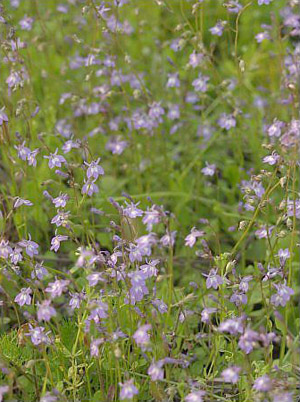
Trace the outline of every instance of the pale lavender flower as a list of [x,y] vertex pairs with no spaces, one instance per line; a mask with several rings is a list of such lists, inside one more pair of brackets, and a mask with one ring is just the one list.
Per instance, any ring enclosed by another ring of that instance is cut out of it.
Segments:
[[64,241],[68,240],[68,236],[64,235],[55,235],[51,240],[51,246],[50,250],[54,250],[52,251],[56,252],[58,251],[60,247],[60,243],[63,241]]
[[272,402],[292,402],[294,401],[293,394],[289,392],[278,392],[280,393],[276,393],[273,397]]
[[186,401],[184,402],[204,402],[204,400],[203,398],[206,393],[204,392],[206,391],[198,390],[197,391],[193,391],[186,396],[184,400]]
[[122,207],[124,215],[132,219],[136,219],[135,218],[143,215],[143,211],[136,206],[138,206],[140,202],[139,202],[135,204],[132,201],[129,205],[125,200],[126,207]]
[[46,392],[41,398],[39,402],[57,402],[58,400],[58,396],[53,394],[53,393],[50,392]]
[[272,166],[273,165],[277,164],[280,159],[280,157],[275,151],[273,152],[272,153],[272,154],[267,156],[263,158],[263,162],[268,164]]
[[271,390],[272,388],[272,381],[268,375],[264,375],[262,376],[257,378],[254,382],[253,388],[257,391],[262,392],[267,392]]
[[31,274],[31,278],[33,279],[38,278],[36,279],[43,280],[47,275],[48,277],[49,273],[47,269],[43,266],[43,262],[39,263],[36,263],[34,268]]
[[269,235],[270,237],[274,228],[274,226],[270,226],[267,230],[267,228],[264,224],[262,227],[255,231],[255,234],[258,239],[268,238]]
[[161,219],[161,213],[157,210],[155,205],[154,205],[150,207],[152,208],[147,207],[147,209],[144,213],[144,218],[143,216],[142,222],[146,225],[147,229],[147,231],[151,231],[154,225],[159,223]]
[[200,73],[199,72],[198,78],[193,81],[192,84],[193,86],[195,91],[199,92],[203,92],[203,93],[207,91],[207,82],[209,81],[209,77],[207,76],[205,76]]
[[31,342],[35,345],[38,345],[42,343],[47,344],[51,343],[50,342],[50,338],[49,337],[50,331],[46,333],[44,332],[46,328],[37,326],[38,327],[34,327],[30,324],[29,323],[30,330],[29,328],[29,333],[25,335],[32,337],[31,338]]
[[143,325],[137,329],[133,336],[133,338],[138,346],[144,349],[148,347],[150,342],[150,336],[148,333],[148,331],[152,328],[150,324],[147,324]]
[[271,3],[273,1],[271,0],[258,0],[258,5],[262,5],[266,4],[267,5]]
[[57,154],[58,150],[57,148],[54,153],[50,153],[50,155],[48,156],[44,156],[44,158],[49,160],[48,163],[49,168],[51,169],[55,167],[61,167],[63,163],[66,163],[66,159],[61,155],[59,155]]
[[164,379],[164,371],[162,367],[163,367],[163,361],[156,361],[158,362],[154,362],[149,366],[147,374],[151,377],[151,381],[159,381]]
[[217,270],[215,269],[211,269],[208,275],[204,274],[203,275],[207,277],[206,281],[206,285],[207,289],[210,289],[211,287],[215,289],[219,289],[217,288],[224,283],[224,282],[223,278],[219,275],[217,274]]
[[92,320],[96,323],[98,323],[102,320],[100,319],[106,319],[108,316],[107,311],[108,313],[108,307],[107,303],[97,300],[97,307],[91,311],[90,318]]
[[180,109],[179,105],[175,104],[171,105],[170,104],[167,116],[170,120],[174,120],[180,118]]
[[[0,109],[0,126],[2,126],[4,122],[5,122],[5,123],[9,121],[8,117],[4,112],[5,107],[4,109],[4,107]],[[14,147],[17,148],[17,146]]]
[[208,30],[211,32],[212,35],[220,36],[218,37],[222,36],[226,22],[227,21],[218,21],[216,25]]
[[14,204],[14,208],[17,208],[23,205],[27,206],[31,206],[34,204],[30,201],[25,199],[19,198],[21,197],[16,197]]
[[161,107],[161,102],[153,102],[149,107],[149,111],[148,113],[149,117],[153,119],[157,119],[158,121],[162,121],[161,116],[165,114],[165,110]]
[[216,165],[214,164],[210,164],[207,162],[204,163],[207,165],[203,168],[201,170],[202,173],[207,176],[213,176],[215,174],[216,170]]
[[227,9],[229,13],[233,13],[236,14],[244,7],[236,0],[231,0],[227,2],[229,3],[225,3],[224,5]]
[[249,354],[254,348],[257,344],[257,342],[259,339],[259,334],[256,332],[250,329],[246,329],[244,333],[240,338],[238,344],[238,345],[242,351],[243,350],[246,354]]
[[99,164],[101,158],[99,158],[95,161],[90,162],[92,163],[83,162],[88,166],[87,172],[87,176],[88,180],[97,180],[99,176],[100,175],[104,175],[104,170]]
[[65,154],[70,152],[73,148],[77,149],[80,148],[80,141],[78,140],[75,141],[71,140],[67,140],[62,147],[62,149]]
[[271,137],[280,137],[282,128],[284,127],[284,123],[275,118],[272,123],[267,130],[268,135]]
[[162,300],[158,299],[156,299],[152,301],[152,304],[156,307],[158,311],[162,314],[166,313],[168,311],[168,307],[166,303]]
[[0,388],[0,402],[4,401],[3,400],[3,395],[9,392],[9,386],[7,385],[1,385]]
[[192,248],[195,244],[198,237],[202,237],[205,233],[202,231],[197,230],[194,226],[191,230],[190,234],[186,236],[185,241],[185,246],[188,246]]
[[45,300],[40,304],[38,304],[38,308],[37,315],[38,321],[50,321],[52,317],[56,316],[57,314],[55,309],[51,305],[51,301],[49,300]]
[[279,249],[278,252],[277,256],[279,257],[280,263],[281,266],[285,265],[286,260],[290,258],[291,255],[289,249],[287,248],[285,249]]
[[222,128],[227,130],[227,131],[236,126],[236,121],[235,117],[231,114],[222,113],[219,118],[218,121],[218,125]]
[[281,305],[283,308],[290,299],[293,294],[294,296],[294,290],[286,285],[286,282],[282,283],[284,284],[273,284],[273,286],[277,289],[277,293],[271,296],[271,303],[276,306],[277,306]]
[[57,215],[54,216],[51,221],[51,224],[55,224],[58,227],[63,226],[67,226],[68,222],[69,215],[69,211],[65,212],[61,211],[58,211]]
[[66,194],[60,194],[60,195],[52,200],[52,201],[56,208],[61,208],[65,207],[68,200],[69,200],[69,196]]
[[69,302],[69,305],[72,310],[79,309],[80,307],[81,302],[84,298],[84,294],[82,293],[71,293],[70,291],[71,298]]
[[221,323],[218,328],[219,331],[222,332],[227,332],[231,334],[232,335],[236,335],[241,334],[244,332],[241,318],[235,318],[231,319],[228,319],[222,322]]
[[218,310],[215,308],[211,308],[207,307],[209,308],[204,308],[201,313],[201,321],[204,323],[209,323],[210,321],[210,315],[216,312]]
[[99,346],[104,343],[104,339],[102,338],[92,339],[90,346],[90,351],[91,357],[99,357]]
[[32,29],[32,25],[34,21],[34,19],[25,15],[19,22],[20,26],[22,30],[30,31]]
[[264,31],[262,32],[261,32],[256,35],[255,34],[255,38],[257,42],[257,43],[261,43],[265,40],[269,40],[271,39],[270,35],[268,31]]
[[53,299],[62,295],[62,294],[67,288],[70,282],[69,280],[59,280],[57,279],[53,282],[49,283],[45,291],[50,294],[51,299]]
[[232,366],[222,371],[221,376],[225,382],[236,384],[238,382],[239,378],[239,373],[241,370],[241,368],[237,366]]
[[237,306],[241,306],[243,304],[247,304],[248,299],[246,294],[242,292],[243,293],[237,292],[235,290],[229,300]]
[[178,73],[172,73],[168,74],[167,88],[178,87],[180,87],[180,81],[178,77]]
[[157,263],[158,265],[160,261],[157,259],[148,261],[146,258],[146,264],[141,265],[140,269],[141,269],[144,274],[146,278],[156,277],[158,274],[158,270],[156,267]]
[[88,283],[89,281],[89,286],[93,287],[97,285],[99,281],[101,282],[105,282],[105,279],[103,277],[103,272],[94,272],[90,274],[87,277]]
[[88,194],[86,195],[91,196],[95,193],[97,193],[99,192],[99,188],[98,187],[95,183],[96,182],[92,181],[88,180],[89,181],[84,180],[84,185],[83,185],[81,193],[84,194]]
[[249,289],[249,283],[253,278],[253,276],[249,275],[250,276],[246,276],[242,278],[239,285],[239,289],[243,292],[246,293]]
[[136,395],[138,394],[138,390],[134,384],[133,379],[129,380],[124,383],[119,383],[120,387],[121,387],[120,394],[120,400],[131,399]]
[[116,136],[118,137],[114,137],[110,138],[106,144],[105,148],[111,152],[113,154],[117,155],[121,155],[128,145],[128,142],[123,140],[122,139],[120,136]]
[[30,151],[27,155],[27,161],[29,166],[37,167],[36,166],[37,164],[36,157],[39,152],[39,149],[34,149],[36,150]]
[[195,68],[200,65],[203,60],[203,54],[199,53],[196,53],[194,50],[193,52],[189,57],[189,65]]
[[32,241],[31,238],[30,233],[29,235],[29,240],[23,240],[18,243],[19,246],[24,247],[27,255],[32,258],[36,255],[38,254],[38,250],[39,246],[36,242]]
[[175,243],[175,240],[177,231],[171,231],[173,232],[168,232],[160,239],[160,243],[165,247],[169,247],[169,246],[173,247]]
[[[31,152],[29,148],[25,146],[25,140],[23,143],[19,145],[15,145],[14,147],[17,151],[18,156],[21,160],[26,161],[30,152]],[[1,119],[0,121],[1,123]]]
[[287,215],[288,217],[292,217],[295,215],[296,218],[299,219],[300,219],[300,199],[296,199],[295,201],[293,200],[289,200],[288,198],[287,203]]
[[15,297],[14,301],[20,306],[26,305],[30,305],[31,303],[32,298],[31,297],[32,292],[31,288],[22,288],[20,293]]
[[5,258],[3,259],[8,259],[11,253],[12,253],[12,249],[9,245],[9,242],[3,239],[0,242],[0,257]]
[[21,261],[23,260],[22,251],[22,249],[18,247],[15,247],[10,254],[10,259],[12,263],[12,264],[16,265]]

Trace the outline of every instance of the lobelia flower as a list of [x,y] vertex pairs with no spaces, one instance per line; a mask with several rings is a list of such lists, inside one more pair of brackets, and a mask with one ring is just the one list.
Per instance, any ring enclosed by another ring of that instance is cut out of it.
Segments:
[[6,259],[8,259],[11,253],[12,253],[12,249],[9,245],[9,242],[3,239],[0,242],[0,257]]
[[273,397],[272,402],[292,402],[294,401],[293,394],[289,392],[285,392],[281,393],[276,393]]
[[19,246],[24,247],[27,255],[32,258],[36,255],[38,254],[38,250],[39,246],[36,242],[32,241],[31,238],[30,233],[29,236],[29,240],[23,240],[18,243]]
[[97,285],[99,281],[104,282],[105,282],[105,279],[103,277],[104,273],[102,272],[95,272],[87,276],[87,279],[89,283],[89,287],[90,286],[92,287]]
[[277,293],[271,296],[271,303],[276,306],[282,305],[280,306],[284,307],[291,297],[295,293],[293,289],[287,286],[285,280],[283,284],[273,284],[273,286],[277,289]]
[[161,116],[165,114],[165,112],[163,108],[161,106],[161,102],[153,102],[153,103],[149,105],[149,110],[148,114],[150,118],[156,119],[161,122],[162,121]]
[[36,166],[37,164],[36,157],[39,152],[39,149],[35,149],[35,150],[29,152],[27,156],[27,161],[29,166],[37,167]]
[[150,343],[150,336],[148,333],[152,327],[150,324],[147,324],[143,325],[137,329],[133,336],[133,338],[138,346],[142,348],[144,350],[146,350]]
[[180,109],[179,105],[175,104],[171,105],[169,105],[169,108],[167,116],[170,120],[174,120],[180,118]]
[[158,259],[154,260],[149,260],[149,262],[146,258],[146,264],[141,265],[140,268],[144,274],[144,277],[148,279],[148,278],[155,277],[158,275],[158,270],[156,267],[157,263],[158,265],[160,261]]
[[273,165],[277,164],[280,159],[280,157],[275,151],[273,152],[272,153],[272,154],[267,156],[263,158],[263,162],[268,164],[272,166]]
[[36,346],[42,343],[46,344],[50,344],[50,340],[49,336],[50,332],[49,330],[47,333],[44,332],[46,328],[37,326],[38,327],[33,327],[30,323],[29,325],[29,333],[26,334],[26,335],[31,337],[31,342]]
[[34,268],[32,272],[31,273],[31,278],[33,279],[38,278],[36,279],[43,280],[47,275],[48,277],[49,273],[47,269],[43,266],[43,262],[39,263],[36,263]]
[[264,224],[261,228],[255,231],[255,234],[258,239],[268,238],[269,235],[270,237],[274,228],[274,226],[270,226],[267,230],[267,228]]
[[54,395],[50,392],[46,392],[45,395],[42,396],[39,402],[57,402],[58,400],[58,396],[56,395]]
[[81,302],[84,298],[84,293],[71,293],[70,291],[71,298],[69,302],[69,305],[72,310],[79,309],[80,307]]
[[223,378],[224,382],[235,384],[238,382],[239,378],[239,373],[241,370],[241,368],[237,366],[232,366],[222,371],[221,376]]
[[237,306],[241,306],[243,304],[247,304],[248,299],[246,294],[244,293],[234,292],[229,300]]
[[99,323],[101,320],[102,319],[106,319],[108,316],[107,311],[108,313],[108,307],[107,303],[106,303],[99,300],[96,301],[97,307],[91,311],[90,318],[92,321],[93,319],[95,323]]
[[45,291],[50,294],[51,299],[53,299],[62,295],[62,294],[67,288],[70,282],[69,280],[59,280],[57,279],[53,282],[49,283]]
[[272,381],[268,375],[264,375],[262,376],[257,378],[254,382],[253,388],[257,391],[262,392],[267,392],[271,390],[272,388]]
[[142,220],[143,224],[145,224],[147,229],[147,231],[151,231],[154,225],[159,223],[161,219],[161,213],[155,208],[157,208],[156,205],[154,205],[150,207],[152,208],[147,207],[147,209],[144,213],[144,216]]
[[280,261],[280,265],[283,266],[285,265],[286,260],[290,258],[291,255],[289,249],[287,248],[285,249],[280,249],[278,250],[278,254],[275,256],[278,256]]
[[192,248],[195,244],[198,237],[202,237],[205,233],[202,231],[197,230],[194,226],[191,230],[190,234],[185,238],[185,246],[188,246]]
[[122,140],[120,136],[116,136],[118,137],[113,137],[108,140],[105,147],[108,150],[113,154],[116,155],[121,155],[128,145],[128,142],[123,140]]
[[227,131],[236,126],[236,122],[235,117],[231,114],[222,113],[219,118],[218,121],[218,125],[222,128],[227,130]]
[[162,314],[166,313],[168,311],[168,307],[166,303],[163,302],[165,301],[158,299],[156,299],[152,301],[152,304],[156,307],[158,311]]
[[227,2],[229,3],[225,3],[224,5],[227,9],[229,13],[233,13],[236,14],[244,7],[236,0],[231,0]]
[[175,243],[175,240],[177,231],[171,231],[173,232],[168,232],[160,239],[160,243],[165,247],[173,247]]
[[102,167],[99,164],[101,158],[99,158],[95,161],[93,161],[90,163],[84,162],[84,164],[88,166],[87,172],[86,172],[88,180],[97,180],[99,176],[100,175],[104,175],[104,171]]
[[217,270],[215,269],[211,269],[208,275],[204,274],[203,275],[207,277],[206,281],[206,285],[207,289],[210,289],[211,287],[215,289],[219,289],[217,288],[224,283],[224,282],[223,278],[219,275],[217,274]]
[[83,185],[81,193],[84,194],[88,194],[86,195],[91,196],[95,193],[97,193],[99,192],[99,188],[98,187],[95,183],[96,182],[92,181],[88,180],[89,181],[84,180],[84,185]]
[[208,82],[210,78],[207,76],[205,76],[200,73],[199,74],[197,79],[196,79],[192,82],[192,86],[193,86],[195,91],[198,92],[203,92],[203,93],[207,91],[207,82]]
[[211,32],[212,35],[220,36],[218,37],[222,36],[226,22],[227,21],[218,21],[216,25],[208,30]]
[[62,226],[66,227],[68,223],[68,220],[70,211],[65,212],[61,211],[58,211],[57,215],[54,216],[51,221],[51,224],[55,224],[58,227]]
[[267,132],[270,137],[280,137],[282,128],[284,127],[284,123],[275,118],[273,121],[273,123],[268,127]]
[[34,19],[30,17],[27,17],[25,14],[24,18],[22,18],[19,22],[20,26],[22,30],[30,31],[32,29],[32,25],[34,21]]
[[56,316],[57,314],[55,309],[51,305],[51,301],[49,300],[45,300],[40,304],[38,304],[38,308],[37,315],[38,321],[50,321],[52,317]]
[[203,60],[203,54],[201,53],[197,53],[194,51],[190,54],[189,59],[189,65],[194,68],[195,68],[200,65]]
[[[26,161],[31,151],[30,150],[28,147],[25,147],[25,141],[21,144],[16,146],[16,144],[14,147],[17,151],[18,156],[21,160]],[[1,123],[1,119],[0,121]]]
[[9,386],[7,385],[1,385],[0,388],[0,402],[4,401],[3,400],[3,395],[9,392]]
[[21,197],[16,197],[15,202],[13,207],[16,208],[17,208],[23,205],[27,206],[31,206],[34,204],[30,201],[25,199],[19,198]]
[[74,140],[67,140],[62,147],[62,149],[65,154],[70,152],[73,148],[77,149],[80,148],[80,141],[78,140],[72,141]]
[[205,391],[199,390],[197,391],[193,391],[186,396],[184,400],[186,401],[184,402],[204,402],[204,400],[203,398],[206,393]]
[[133,379],[129,380],[124,383],[119,383],[120,387],[121,387],[120,394],[120,400],[128,399],[132,399],[134,396],[138,394],[138,390],[134,384]]
[[201,320],[203,323],[207,323],[207,325],[210,321],[210,315],[216,312],[218,310],[215,308],[204,308],[201,313]]
[[56,208],[61,208],[65,207],[68,200],[69,200],[69,196],[66,194],[60,194],[59,196],[53,199],[52,200],[52,201]]
[[30,305],[31,303],[32,298],[31,297],[32,292],[31,288],[22,288],[20,293],[15,297],[14,301],[20,306],[26,305]]
[[61,155],[59,155],[57,154],[58,150],[57,148],[54,153],[50,153],[50,155],[48,156],[44,156],[44,158],[49,160],[48,163],[49,168],[51,169],[55,167],[61,167],[63,163],[66,163],[66,159]]
[[138,201],[135,205],[132,201],[129,205],[125,200],[126,207],[122,207],[122,208],[124,215],[132,219],[134,219],[137,217],[142,216],[144,212],[140,209],[136,207],[141,203],[139,202]]
[[206,166],[207,167],[202,168],[201,171],[204,175],[209,176],[213,176],[215,174],[216,170],[216,165],[214,164],[210,164],[207,162],[205,162]]
[[253,276],[249,275],[250,276],[246,276],[241,279],[239,286],[239,290],[240,290],[245,293],[249,290],[249,283],[253,278]]
[[102,338],[92,339],[90,346],[90,353],[91,357],[99,357],[99,346],[104,343],[104,339]]
[[[8,117],[4,112],[5,107],[2,107],[0,110],[0,126],[4,125],[3,124],[3,123],[7,123],[9,121]],[[15,147],[16,149],[16,146]]]
[[50,250],[54,250],[52,251],[56,252],[58,251],[60,247],[60,243],[63,241],[64,241],[68,240],[68,236],[64,235],[55,235],[51,240],[51,246]]
[[271,37],[268,31],[264,31],[262,32],[261,32],[256,35],[255,34],[255,38],[257,42],[257,43],[261,43],[265,40],[270,40],[271,38]]
[[168,76],[168,78],[166,86],[167,88],[180,87],[180,81],[178,77],[178,73],[172,73],[174,74],[169,73]]
[[18,247],[15,247],[10,254],[10,259],[13,264],[16,265],[21,261],[23,260],[23,257],[21,253],[22,251],[22,249]]
[[295,215],[296,218],[299,219],[300,219],[300,199],[296,199],[295,201],[287,199],[287,215],[288,217],[292,217]]
[[259,337],[258,333],[250,329],[246,329],[244,333],[240,338],[238,344],[238,345],[242,351],[243,350],[246,354],[249,354],[254,348],[257,344],[258,339],[259,341]]
[[150,377],[151,377],[151,381],[156,381],[163,380],[164,378],[164,371],[162,367],[163,367],[163,361],[156,361],[158,362],[153,362],[149,367],[147,372]]
[[262,5],[266,4],[267,5],[271,3],[273,1],[271,0],[258,0],[258,5]]
[[227,332],[232,335],[236,335],[241,334],[244,332],[241,318],[235,318],[233,319],[228,319],[222,322],[221,323],[218,328],[219,331],[222,332]]

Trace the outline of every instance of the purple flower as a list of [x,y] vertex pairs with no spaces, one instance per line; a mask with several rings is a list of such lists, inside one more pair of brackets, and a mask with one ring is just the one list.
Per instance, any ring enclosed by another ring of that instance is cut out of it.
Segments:
[[180,81],[178,77],[178,73],[169,73],[168,75],[167,88],[180,87]]
[[126,202],[125,201],[126,207],[122,207],[124,215],[132,219],[143,215],[143,211],[136,206],[138,206],[140,202],[139,202],[135,204],[132,202],[129,204]]
[[36,242],[32,241],[31,238],[30,233],[29,236],[29,240],[23,240],[18,243],[19,246],[24,247],[26,252],[29,257],[33,258],[33,256],[38,254],[38,250],[39,246]]
[[60,244],[63,240],[64,241],[68,240],[68,236],[64,235],[55,235],[51,240],[51,246],[50,250],[54,250],[52,251],[57,252],[60,247]]
[[169,106],[169,110],[167,116],[170,120],[174,120],[180,118],[180,109],[179,105],[175,104]]
[[23,260],[22,251],[22,249],[18,247],[14,247],[16,248],[10,253],[10,257],[11,261],[14,265],[18,264],[19,262]]
[[258,5],[262,5],[267,4],[265,5],[271,4],[269,3],[273,0],[258,0]]
[[15,297],[14,301],[20,306],[26,305],[30,305],[31,303],[32,298],[31,297],[32,292],[31,288],[22,288],[20,293]]
[[85,181],[84,179],[84,184],[82,188],[82,194],[88,194],[86,195],[91,196],[95,193],[97,193],[99,192],[99,188],[98,187],[95,183],[94,181],[89,181],[91,180]]
[[45,290],[46,292],[50,294],[51,299],[53,299],[62,295],[62,294],[67,288],[70,282],[69,280],[60,280],[56,279],[55,281],[48,284],[48,286]]
[[209,77],[207,76],[205,76],[200,73],[199,72],[198,78],[193,81],[192,84],[193,86],[195,91],[199,92],[203,92],[203,93],[207,91],[207,82],[209,81]]
[[282,266],[284,266],[287,259],[289,259],[291,255],[290,256],[290,252],[288,248],[284,249],[279,249],[278,252],[277,256],[279,257],[281,267]]
[[194,226],[191,230],[190,234],[185,238],[185,246],[188,246],[192,248],[195,244],[198,237],[202,237],[205,233],[202,231],[197,230]]
[[276,306],[282,305],[280,306],[284,307],[285,306],[288,301],[289,301],[291,296],[294,295],[294,290],[286,285],[285,282],[282,284],[273,284],[273,286],[277,289],[277,293],[271,296],[271,303]]
[[189,65],[195,68],[200,65],[203,60],[203,54],[199,53],[196,53],[194,50],[193,53],[190,54],[189,59]]
[[105,279],[103,277],[103,272],[94,272],[90,274],[87,277],[88,283],[89,281],[89,286],[91,286],[92,287],[97,285],[99,281],[104,282],[105,282]]
[[81,302],[84,298],[84,294],[82,293],[71,293],[70,291],[71,298],[69,302],[69,305],[72,310],[79,309]]
[[66,161],[64,157],[60,155],[57,154],[58,150],[57,148],[54,153],[50,153],[50,155],[48,156],[44,156],[44,158],[49,160],[48,163],[49,168],[51,169],[55,167],[61,167],[63,163],[66,163]]
[[99,357],[99,346],[104,343],[104,339],[102,338],[99,338],[92,340],[90,346],[90,351],[91,357]]
[[24,18],[19,21],[19,23],[21,27],[21,29],[28,31],[30,31],[32,29],[32,25],[34,21],[33,18],[29,17],[28,18],[25,14]]
[[154,362],[149,366],[148,370],[148,374],[151,378],[151,381],[156,381],[163,380],[164,376],[164,371],[162,367],[163,367],[163,361],[156,361],[158,362]]
[[12,253],[12,249],[9,245],[9,242],[3,239],[0,242],[0,257],[5,258],[3,259],[8,259],[11,253]]
[[253,387],[256,391],[263,392],[267,392],[271,390],[272,388],[272,381],[268,375],[264,375],[262,376],[257,378],[254,383]]
[[39,149],[34,149],[36,150],[30,151],[27,155],[27,161],[29,166],[37,167],[36,166],[37,164],[36,157],[39,152]]
[[239,373],[241,370],[241,368],[236,366],[232,366],[222,371],[221,376],[225,382],[236,384],[238,382],[239,378]]
[[240,293],[235,291],[232,295],[230,299],[230,301],[236,305],[237,306],[241,306],[243,304],[247,304],[247,301],[248,299],[246,294],[242,292],[243,293]]
[[186,401],[184,402],[202,402],[204,401],[203,396],[206,394],[205,391],[199,390],[197,391],[193,391],[186,396],[184,400]]
[[32,337],[31,338],[31,340],[34,345],[38,345],[42,343],[47,344],[51,343],[50,342],[49,333],[51,332],[44,333],[45,329],[46,328],[37,326],[38,327],[34,327],[30,324],[29,323],[30,330],[29,328],[29,333],[25,335]]
[[233,13],[236,14],[244,7],[236,0],[231,0],[227,2],[229,3],[225,3],[224,5],[227,9],[229,13]]
[[[3,124],[3,122],[8,122],[9,120],[7,116],[4,112],[5,107],[4,109],[4,107],[0,109],[0,126],[4,125]],[[15,147],[16,149],[16,146]]]
[[218,328],[219,331],[222,332],[227,332],[232,335],[238,335],[240,332],[240,334],[244,332],[243,330],[242,319],[240,318],[231,318],[233,319],[228,319],[222,322],[221,323]]
[[219,118],[218,121],[218,125],[222,128],[227,130],[227,131],[236,126],[236,121],[235,117],[231,114],[229,115],[225,113],[222,113]]
[[60,194],[60,195],[52,200],[52,201],[56,208],[62,208],[66,206],[67,201],[69,200],[69,196],[66,194]]
[[141,266],[140,268],[143,272],[146,278],[156,277],[158,274],[158,270],[156,267],[157,263],[158,265],[160,261],[157,259],[148,261],[146,258],[146,264],[142,265]]
[[265,31],[261,32],[256,35],[255,34],[255,38],[258,44],[259,43],[260,43],[264,41],[265,40],[270,40],[271,38],[269,32]]
[[66,153],[70,152],[73,148],[77,149],[80,148],[80,141],[78,140],[75,141],[71,140],[67,140],[62,147],[63,152]]
[[148,333],[148,331],[152,328],[150,324],[146,324],[144,325],[143,325],[137,329],[133,336],[133,338],[138,346],[142,348],[144,350],[149,346],[150,340],[150,336]]
[[160,239],[160,243],[165,247],[169,247],[169,246],[173,247],[175,243],[175,240],[177,231],[171,231],[173,232],[168,232]]
[[162,314],[166,313],[168,311],[168,307],[166,303],[162,300],[158,299],[156,299],[152,301],[152,304],[156,307],[158,311]]
[[201,171],[204,175],[209,176],[213,176],[215,174],[216,170],[216,165],[214,164],[210,164],[207,162],[205,162],[206,166],[207,167],[202,168]]
[[17,208],[23,205],[30,206],[34,205],[33,204],[31,201],[18,197],[15,199],[14,208]]
[[154,225],[159,223],[161,219],[161,213],[155,208],[157,208],[154,204],[151,208],[147,207],[147,209],[144,213],[144,218],[143,216],[142,222],[146,225],[147,229],[147,231],[151,231]]
[[39,263],[37,263],[34,268],[31,274],[31,276],[33,279],[36,278],[40,280],[43,280],[47,275],[48,277],[49,273],[47,269],[43,266],[43,262]]
[[271,137],[280,137],[282,128],[283,128],[284,124],[283,122],[278,120],[275,118],[272,123],[267,130],[268,135]]
[[118,137],[114,137],[110,138],[106,144],[105,148],[110,151],[113,153],[111,154],[120,155],[121,155],[128,145],[128,142],[123,140],[122,140],[120,136],[116,136]]
[[248,276],[246,276],[241,279],[239,286],[239,290],[240,290],[245,293],[249,290],[249,282],[254,278],[250,275]]
[[223,278],[219,275],[217,274],[217,270],[215,269],[211,269],[208,275],[204,274],[202,275],[207,276],[206,283],[207,290],[208,289],[212,288],[211,287],[215,289],[219,289],[217,288],[224,283],[224,282]]
[[255,231],[255,234],[258,239],[269,238],[267,237],[271,235],[273,228],[274,230],[274,226],[270,226],[267,231],[267,229],[265,225],[264,224],[261,228]]
[[154,102],[149,106],[150,108],[148,114],[150,118],[155,119],[159,120],[157,121],[162,121],[161,118],[161,116],[165,114],[165,112],[163,108],[160,106],[161,102]]
[[68,222],[69,214],[69,210],[68,212],[58,211],[57,215],[54,216],[51,221],[51,224],[55,224],[58,227],[62,226],[66,226]]
[[0,388],[0,402],[4,401],[3,400],[3,395],[9,392],[9,386],[7,385],[1,385]]
[[288,217],[292,217],[295,215],[296,218],[299,219],[300,219],[300,199],[296,199],[295,201],[291,200],[288,200],[287,203],[287,215]]
[[104,171],[102,167],[99,164],[101,158],[99,158],[95,161],[92,161],[90,164],[86,162],[84,162],[88,167],[87,172],[87,176],[88,180],[97,180],[99,176],[100,175],[104,175]]
[[274,395],[272,401],[275,402],[292,402],[294,401],[293,394],[289,392],[282,392],[284,393],[279,392]]
[[246,329],[244,333],[240,338],[238,344],[238,345],[242,351],[243,350],[246,354],[249,354],[257,344],[258,339],[259,341],[259,337],[258,333],[250,329]]
[[48,321],[57,314],[55,309],[51,305],[51,301],[49,300],[45,300],[40,304],[38,304],[38,308],[37,315],[38,321]]
[[219,36],[219,37],[222,36],[224,29],[224,27],[226,23],[226,21],[219,21],[215,26],[209,29],[209,30],[213,36],[214,35]]
[[138,394],[138,390],[134,384],[133,379],[129,380],[124,383],[119,383],[120,387],[121,387],[120,394],[120,400],[128,399],[132,399],[134,396]]
[[201,321],[204,323],[209,323],[210,321],[210,315],[216,312],[218,310],[215,308],[211,308],[207,307],[209,308],[204,308],[201,313]]
[[[31,151],[30,150],[28,147],[25,147],[25,141],[21,144],[16,146],[16,144],[14,147],[17,151],[18,156],[21,160],[26,161]],[[1,123],[1,119],[0,121]]]
[[272,153],[272,154],[267,156],[263,158],[263,162],[268,164],[272,166],[273,165],[277,164],[280,159],[280,157],[275,151],[273,152]]

